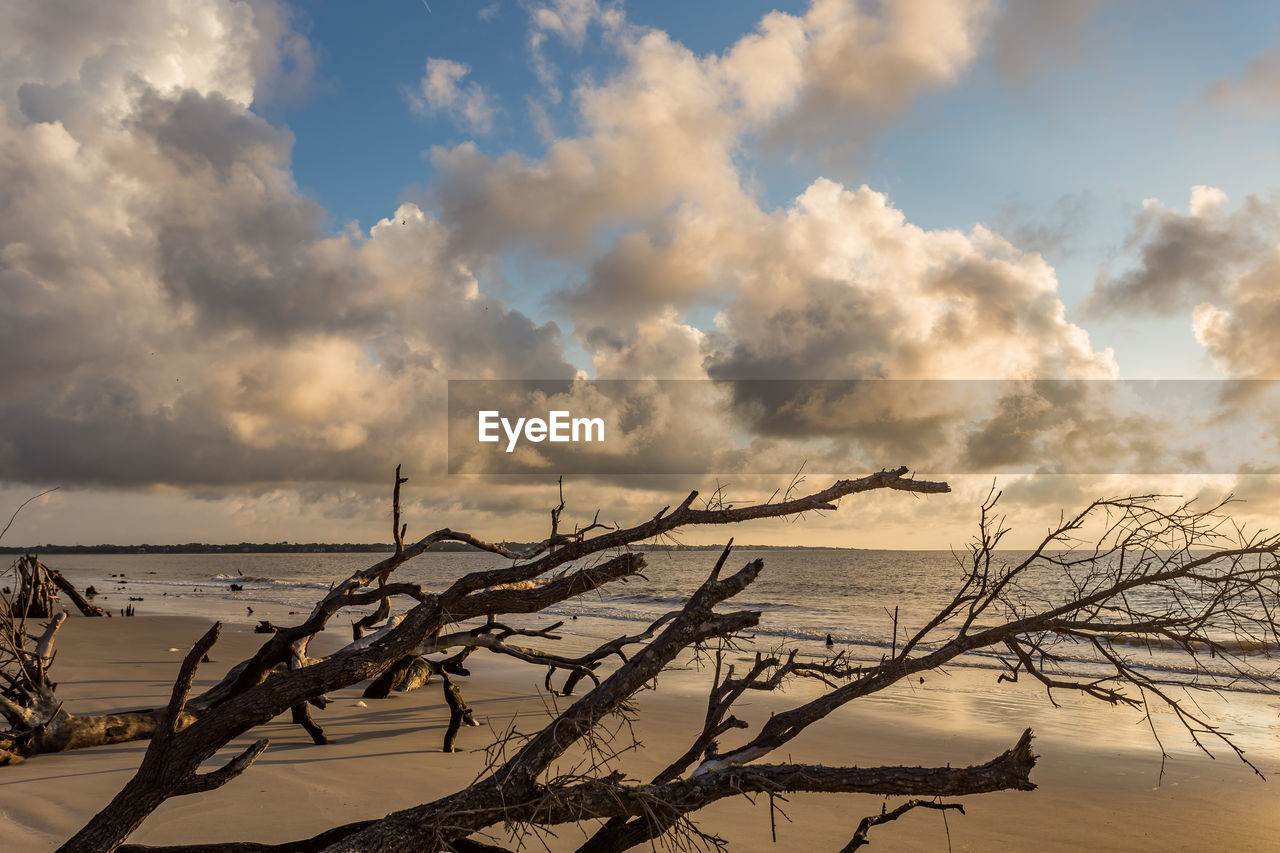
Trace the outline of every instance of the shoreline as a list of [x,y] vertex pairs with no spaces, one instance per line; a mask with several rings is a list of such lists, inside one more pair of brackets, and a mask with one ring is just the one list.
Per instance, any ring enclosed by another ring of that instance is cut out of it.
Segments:
[[[317,566],[298,574],[298,560],[278,576],[269,565],[263,577],[256,561],[243,577],[236,574],[238,555],[185,555],[186,577],[175,578],[167,555],[144,555],[142,564],[114,556],[49,561],[82,591],[95,585],[100,595],[92,600],[117,616],[131,603],[139,613],[211,616],[227,621],[269,621],[280,626],[302,619],[331,584],[370,564],[363,553],[352,553],[320,570]],[[809,612],[786,589],[774,589],[772,595],[751,590],[735,600],[743,608],[763,611],[762,623],[752,632],[759,648],[799,648],[802,657],[819,661],[831,655],[824,638],[834,636],[836,650],[843,651],[853,663],[875,663],[892,648],[890,624],[874,604],[839,612]],[[583,653],[623,633],[634,633],[669,610],[677,609],[693,586],[682,589],[661,582],[658,588],[618,586],[602,592],[552,606],[539,614],[508,617],[518,627],[543,627],[563,619],[566,637],[555,646],[565,653]],[[1155,680],[1197,673],[1177,649],[1150,643],[1133,644],[1129,663]],[[403,569],[399,575],[432,587],[450,582],[460,572],[478,565],[455,566],[447,553]],[[1080,679],[1099,676],[1099,660],[1086,643],[1055,648],[1067,673]],[[1216,687],[1231,692],[1266,694],[1266,688],[1239,681],[1228,666],[1215,666],[1210,655],[1201,655],[1200,666],[1211,672]],[[1000,674],[1006,667],[995,650],[980,650],[965,655],[952,665]],[[904,624],[922,624],[934,611],[930,602],[904,601]],[[654,564],[649,576],[670,579],[681,567]],[[1274,646],[1243,653],[1268,658],[1280,657],[1280,649]],[[1271,686],[1280,685],[1280,669],[1261,680]],[[392,613],[407,611],[407,601],[392,602]],[[341,616],[329,631],[346,634]],[[373,609],[352,607],[347,613],[360,616]],[[420,568],[434,576],[414,576],[413,569]],[[753,556],[745,548],[739,556]]]
[[[1063,696],[1058,710],[1028,685],[995,685],[988,676],[958,668],[850,705],[805,733],[774,759],[845,764],[963,765],[984,762],[1010,746],[1026,724],[1036,730],[1037,790],[963,797],[968,815],[914,814],[872,831],[873,850],[934,850],[946,847],[948,825],[952,850],[1037,849],[1046,851],[1167,849],[1269,850],[1280,831],[1275,789],[1227,753],[1212,762],[1170,730],[1164,741],[1172,756],[1160,780],[1160,752],[1138,715]],[[541,694],[542,669],[478,651],[461,686],[482,727],[462,730],[457,754],[439,752],[447,711],[436,686],[360,704],[360,686],[335,692],[330,707],[316,715],[334,743],[319,748],[285,717],[243,736],[218,754],[224,760],[259,736],[272,739],[267,752],[241,777],[216,792],[169,800],[130,839],[151,844],[249,840],[277,843],[301,838],[342,822],[374,817],[456,791],[470,782],[483,767],[486,746],[514,720],[524,731],[539,727],[556,700]],[[191,616],[147,615],[121,619],[71,618],[62,630],[54,674],[70,711],[85,713],[162,705],[182,657],[210,620]],[[0,813],[18,850],[53,850],[114,795],[134,771],[147,744],[138,742],[43,756],[0,770]],[[704,809],[699,824],[728,838],[732,850],[840,849],[863,816],[879,812],[881,798],[864,795],[795,795],[783,806],[794,823],[778,818],[778,846],[771,845],[768,799],[754,807],[739,797]],[[645,779],[687,746],[701,722],[710,672],[682,660],[639,696],[635,733],[644,746],[622,758],[627,776]],[[198,677],[196,690],[209,686],[230,666],[252,653],[264,639],[246,623],[230,622]],[[813,689],[804,684],[786,694],[747,697],[739,714],[756,728],[769,712],[800,700]],[[546,842],[552,851],[571,850],[583,839],[574,827],[562,827]],[[1249,755],[1267,775],[1280,774],[1280,751],[1273,747]],[[335,634],[322,639],[336,647],[344,638]]]

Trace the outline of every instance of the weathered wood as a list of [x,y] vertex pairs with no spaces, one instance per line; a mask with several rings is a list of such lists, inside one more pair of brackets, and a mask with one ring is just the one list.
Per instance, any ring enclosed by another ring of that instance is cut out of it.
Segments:
[[420,656],[413,658],[395,688],[399,692],[408,692],[418,689],[427,685],[436,671],[436,667],[428,660]]
[[102,608],[92,604],[80,594],[78,590],[58,571],[42,566],[58,589],[67,596],[83,615],[89,617],[102,617],[105,612]]
[[47,618],[59,611],[55,587],[35,555],[29,553],[19,558],[15,564],[18,577],[18,588],[10,609],[11,615],[21,618]]
[[385,671],[370,683],[362,693],[362,697],[368,699],[379,699],[386,698],[392,690],[403,684],[410,670],[414,668],[424,668],[427,672],[427,678],[430,678],[430,666],[419,656],[413,655],[404,657],[395,662]]
[[[61,708],[61,702],[52,708],[46,703],[32,710],[38,722],[31,726],[17,727],[0,734],[0,748],[23,758],[90,747],[148,739],[154,735],[164,709],[146,709],[109,714],[91,715],[73,715]],[[184,715],[184,726],[195,718],[191,715]]]
[[[361,821],[331,829],[310,838],[278,845],[241,842],[170,846],[126,845],[119,848],[120,853],[318,853],[353,832],[372,823],[372,821]],[[470,839],[460,839],[451,845],[455,853],[511,853],[510,849]]]
[[447,753],[455,751],[455,741],[461,725],[476,726],[481,725],[474,718],[472,711],[462,698],[460,686],[450,679],[448,674],[442,670],[441,675],[443,682],[444,697],[450,710],[450,718],[444,740],[442,751]]
[[322,727],[316,723],[310,712],[310,706],[304,702],[293,706],[291,710],[292,722],[301,725],[316,745],[325,745],[329,743]]
[[936,810],[955,810],[964,815],[964,807],[958,803],[946,803],[930,800],[911,799],[890,811],[883,808],[880,814],[863,818],[849,843],[839,853],[851,853],[870,843],[868,836],[869,831],[872,827],[897,820],[905,814],[917,808],[922,808]]

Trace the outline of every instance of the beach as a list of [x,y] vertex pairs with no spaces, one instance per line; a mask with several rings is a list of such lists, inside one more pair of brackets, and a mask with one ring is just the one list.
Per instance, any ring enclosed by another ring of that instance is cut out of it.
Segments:
[[[1036,850],[1040,851],[1271,850],[1280,834],[1280,793],[1222,748],[1212,761],[1164,721],[1161,731],[1169,757],[1161,779],[1161,753],[1139,714],[1063,695],[1057,709],[1031,684],[997,684],[990,669],[958,667],[843,708],[793,742],[775,759],[858,765],[964,765],[982,763],[1011,746],[1026,725],[1036,730],[1036,790],[966,797],[966,815],[919,810],[871,831],[872,850]],[[481,726],[462,730],[457,754],[443,754],[439,748],[448,715],[437,684],[382,700],[360,700],[360,686],[331,693],[332,705],[316,714],[332,743],[318,747],[285,716],[236,740],[218,755],[224,761],[259,737],[270,738],[271,746],[244,775],[215,792],[172,799],[159,808],[130,839],[132,843],[165,844],[243,840],[278,843],[303,838],[337,824],[371,818],[455,792],[485,768],[485,747],[513,723],[522,731],[536,731],[558,700],[543,693],[541,668],[480,651],[469,660],[472,675],[460,682]],[[55,674],[59,696],[75,714],[163,705],[185,650],[208,628],[208,617],[142,615],[131,618],[71,618],[60,633]],[[0,812],[8,850],[54,850],[114,796],[136,768],[147,745],[137,742],[36,757],[0,771]],[[699,827],[725,837],[732,850],[837,850],[847,843],[861,817],[878,812],[881,798],[865,795],[789,795],[774,814],[775,845],[768,797],[724,799],[697,815]],[[648,778],[688,746],[704,714],[709,671],[684,659],[638,696],[634,733],[642,746],[621,758],[621,768],[632,778]],[[1262,696],[1234,694],[1226,708],[1243,726],[1248,755],[1267,776],[1280,776],[1274,709]],[[261,645],[248,619],[228,622],[195,687],[200,691]],[[801,684],[789,694],[747,697],[740,713],[755,729],[771,710],[784,708],[815,689]],[[524,838],[530,849],[573,850],[584,838],[578,827],[561,826],[551,835]],[[344,638],[333,630],[318,640],[315,649],[336,648]],[[499,826],[492,838],[511,843]]]
[[1101,0],[406,0],[0,0],[0,853],[186,846],[192,853],[418,853],[613,853],[652,831],[639,850],[816,853],[900,851],[1280,851],[1280,2],[1105,2]]

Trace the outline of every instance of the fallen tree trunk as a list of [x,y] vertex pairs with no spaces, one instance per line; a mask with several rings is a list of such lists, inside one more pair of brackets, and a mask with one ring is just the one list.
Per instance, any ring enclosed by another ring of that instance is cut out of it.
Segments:
[[[908,793],[920,796],[940,797],[1008,790],[1033,791],[1037,786],[1029,779],[1037,759],[1031,749],[1032,733],[1028,728],[1012,748],[983,764],[960,768],[884,767],[833,767],[791,764],[742,767],[659,785],[625,785],[601,779],[551,790],[539,789],[526,799],[480,805],[473,799],[451,802],[450,814],[466,813],[462,820],[477,829],[509,820],[549,826],[602,818],[662,817],[664,808],[678,814],[695,811],[726,797],[754,793],[857,793],[881,795]],[[122,853],[270,853],[356,850],[367,851],[415,850],[420,833],[401,835],[371,831],[387,823],[416,819],[416,810],[407,810],[377,821],[361,821],[337,827],[315,836],[277,845],[234,842],[219,844],[162,846],[126,845],[119,848]],[[505,850],[464,838],[449,842],[453,850]],[[593,845],[589,841],[578,853],[598,853],[629,848]]]
[[[43,720],[28,726],[17,727],[0,735],[0,749],[11,757],[3,763],[13,763],[37,755],[152,738],[164,709],[148,709],[96,715],[80,715],[68,713],[59,706],[53,709],[45,707],[32,710],[32,718]],[[195,715],[185,715],[183,724],[188,725]]]

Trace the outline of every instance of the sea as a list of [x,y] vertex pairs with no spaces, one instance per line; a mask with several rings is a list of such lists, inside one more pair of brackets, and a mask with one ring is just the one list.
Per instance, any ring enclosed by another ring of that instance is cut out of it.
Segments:
[[[796,650],[801,660],[829,661],[836,656],[855,666],[880,662],[951,599],[964,576],[964,554],[936,551],[742,548],[731,553],[726,572],[761,558],[765,567],[756,581],[720,608],[760,611],[758,628],[737,640],[727,662],[746,668],[756,650],[773,653]],[[49,555],[41,560],[60,571],[83,591],[93,587],[96,602],[118,618],[127,606],[140,615],[183,615],[227,624],[226,630],[246,632],[261,619],[282,627],[299,623],[334,584],[384,558],[378,553]],[[1202,755],[1170,710],[1156,700],[1144,711],[1113,707],[1071,691],[1047,692],[1024,673],[1016,684],[1006,683],[1007,665],[994,649],[966,654],[944,668],[859,701],[859,713],[886,714],[895,720],[929,721],[930,725],[986,726],[1004,734],[1032,725],[1043,744],[1087,742],[1101,748],[1152,754],[1154,731],[1162,732],[1155,755]],[[1239,657],[1233,661],[1199,651],[1196,658],[1160,645],[1120,646],[1136,673],[1214,719],[1267,775],[1280,774],[1280,651],[1271,643],[1228,645]],[[643,574],[534,614],[502,616],[501,622],[515,628],[540,629],[555,626],[551,638],[521,638],[520,644],[567,657],[581,654],[619,636],[640,634],[657,617],[678,608],[706,577],[720,553],[706,550],[646,550]],[[426,591],[441,590],[463,573],[510,565],[510,561],[486,553],[428,552],[398,568],[393,580],[418,582]],[[1044,569],[1024,577],[1017,592],[1024,602],[1041,607],[1070,593],[1071,580],[1059,571]],[[1100,678],[1109,672],[1091,649],[1078,643],[1052,647],[1063,677]],[[704,697],[710,676],[703,657],[671,665],[662,689],[688,690]],[[342,611],[313,648],[334,650],[352,639],[351,623],[372,608]],[[806,695],[825,688],[813,679],[798,679],[786,689]],[[998,551],[995,562],[1018,563],[1027,552]],[[1232,667],[1243,660],[1259,678],[1242,680]],[[1217,756],[1231,752],[1211,737],[1205,740]],[[1158,596],[1130,602],[1158,606]],[[1210,689],[1180,690],[1189,681]],[[392,612],[406,610],[412,602],[403,601]],[[1126,694],[1141,695],[1129,684]]]
[[[841,652],[850,661],[873,663],[890,654],[950,600],[963,578],[966,555],[943,551],[745,548],[731,553],[726,572],[761,558],[765,568],[755,582],[720,609],[754,609],[763,614],[747,645],[768,651],[799,649],[802,656],[821,660]],[[376,553],[246,554],[57,555],[41,558],[83,590],[93,587],[97,603],[116,614],[130,605],[139,614],[182,614],[240,623],[267,620],[277,625],[297,624],[332,585],[385,557]],[[704,579],[720,554],[704,550],[647,550],[644,573],[533,615],[502,617],[512,627],[543,628],[560,621],[556,641],[544,641],[545,651],[577,655],[621,634],[639,634],[651,621],[676,608]],[[1280,652],[1272,642],[1242,643],[1225,634],[1218,638],[1264,676],[1259,682],[1237,679],[1232,663],[1204,652],[1193,665],[1186,653],[1163,644],[1122,646],[1131,664],[1154,679],[1184,680],[1207,671],[1206,685],[1244,692],[1280,692]],[[426,591],[441,590],[464,573],[510,565],[510,561],[487,553],[426,552],[397,569],[394,580],[419,583]],[[1019,593],[1023,602],[1049,604],[1069,595],[1072,581],[1058,570],[1045,567],[1021,579]],[[1065,674],[1095,677],[1105,673],[1096,653],[1084,644],[1060,644],[1053,649]],[[996,650],[969,653],[954,665],[1003,671],[1006,665]],[[350,632],[347,624],[372,609],[362,608],[334,619],[333,630]],[[999,551],[996,562],[1018,563],[1025,552]],[[1159,604],[1131,597],[1133,604]],[[406,599],[395,608],[405,610],[412,602]],[[937,636],[944,641],[949,635],[945,628]]]

